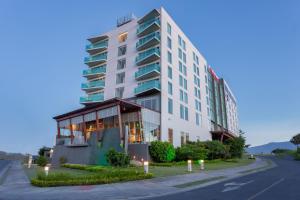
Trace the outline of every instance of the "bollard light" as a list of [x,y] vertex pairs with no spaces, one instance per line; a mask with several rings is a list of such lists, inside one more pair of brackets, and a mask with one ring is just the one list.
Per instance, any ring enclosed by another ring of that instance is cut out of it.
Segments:
[[29,155],[28,164],[28,168],[31,168],[32,162],[32,155]]
[[200,160],[200,169],[203,170],[204,170],[204,160]]
[[149,165],[148,161],[144,161],[144,173],[148,174],[147,173],[149,172]]
[[48,176],[49,168],[50,167],[46,166],[44,167],[45,173],[45,175]]
[[188,165],[188,172],[192,172],[192,161],[190,160],[187,161]]

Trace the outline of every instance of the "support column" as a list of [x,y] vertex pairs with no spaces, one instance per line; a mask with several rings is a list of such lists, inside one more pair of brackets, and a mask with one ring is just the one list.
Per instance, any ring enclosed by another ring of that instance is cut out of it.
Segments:
[[119,103],[117,107],[118,113],[118,121],[119,125],[120,135],[121,144],[124,145],[124,140],[122,126],[121,111],[121,107]]
[[84,142],[87,142],[86,133],[86,123],[85,125],[84,115],[82,115],[82,117],[83,123],[82,121],[83,125],[83,130],[84,138]]
[[71,144],[73,144],[74,134],[73,135],[73,130],[72,126],[71,119],[69,119],[70,126],[71,138]]
[[223,139],[224,135],[222,132],[221,137],[221,141],[223,144]]
[[100,137],[100,131],[99,124],[98,111],[96,111],[96,127],[97,141],[99,141]]

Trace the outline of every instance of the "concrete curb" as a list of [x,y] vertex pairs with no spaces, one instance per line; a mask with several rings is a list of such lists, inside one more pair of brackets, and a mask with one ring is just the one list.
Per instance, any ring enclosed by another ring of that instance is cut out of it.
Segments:
[[11,166],[11,163],[7,164],[7,165],[0,173],[0,185],[2,185],[6,177],[7,173]]
[[149,196],[140,197],[136,197],[130,198],[130,197],[127,199],[136,199],[134,200],[141,199],[148,199],[157,197],[161,197],[171,195],[180,193],[185,192],[191,191],[197,189],[206,187],[212,185],[220,183],[231,180],[237,178],[252,174],[260,172],[273,168],[277,166],[274,162],[268,159],[265,159],[259,158],[265,161],[265,165],[264,166],[260,166],[256,168],[254,168],[252,172],[241,174],[239,171],[236,176],[233,176],[218,180],[211,181],[201,184],[189,187],[182,189],[177,188],[179,189],[177,191],[173,191],[162,194],[148,195]]

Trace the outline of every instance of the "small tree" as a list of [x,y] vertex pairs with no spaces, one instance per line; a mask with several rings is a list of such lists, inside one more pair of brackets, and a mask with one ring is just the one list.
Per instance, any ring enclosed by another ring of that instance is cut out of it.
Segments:
[[157,141],[153,141],[150,146],[149,149],[150,155],[152,159],[156,162],[169,162],[173,160],[174,160],[175,156],[175,150],[172,144],[171,144],[167,142]]
[[112,148],[113,149],[111,149],[107,152],[106,157],[108,163],[113,166],[124,167],[129,165],[130,161],[130,160],[129,156],[125,153],[116,151],[116,150]]
[[245,145],[245,139],[242,134],[239,137],[231,138],[230,139],[226,141],[226,143],[229,147],[229,152],[231,156],[231,157],[236,158],[241,158],[243,154]]
[[43,156],[39,156],[37,160],[37,165],[43,167],[45,167],[46,166],[48,162],[46,158]]
[[205,146],[208,152],[208,159],[212,160],[214,159],[225,158],[226,151],[225,147],[226,146],[219,141],[215,140],[214,140],[212,141],[205,142]]
[[300,133],[296,135],[291,138],[290,142],[297,146],[297,149],[299,144],[300,144]]

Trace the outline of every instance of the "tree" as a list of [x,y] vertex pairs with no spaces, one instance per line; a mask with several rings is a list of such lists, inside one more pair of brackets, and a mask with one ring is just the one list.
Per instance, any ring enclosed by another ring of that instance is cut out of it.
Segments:
[[174,160],[175,156],[175,150],[172,144],[171,144],[167,142],[157,141],[153,141],[150,146],[149,149],[150,155],[153,160],[153,161],[158,162],[169,162],[173,160]]
[[298,133],[298,134],[292,137],[290,141],[292,143],[297,146],[297,149],[299,144],[300,144],[300,133]]
[[40,151],[38,152],[39,156],[44,156],[45,151],[49,151],[47,150],[51,149],[45,146],[44,146],[38,150]]
[[231,138],[227,141],[226,142],[226,143],[229,147],[229,152],[231,156],[231,157],[236,158],[241,158],[243,154],[245,146],[245,137],[241,134],[240,133],[239,137]]

